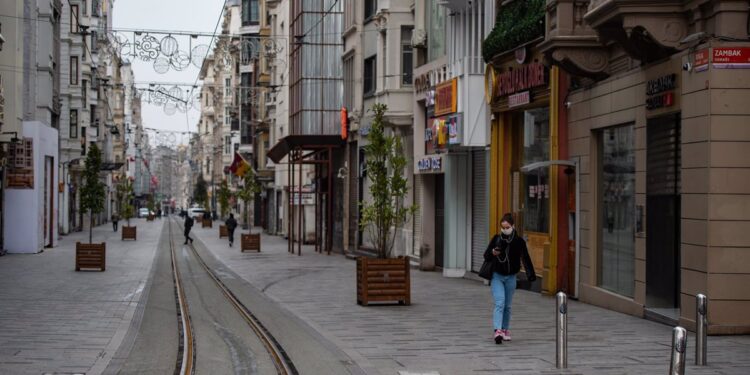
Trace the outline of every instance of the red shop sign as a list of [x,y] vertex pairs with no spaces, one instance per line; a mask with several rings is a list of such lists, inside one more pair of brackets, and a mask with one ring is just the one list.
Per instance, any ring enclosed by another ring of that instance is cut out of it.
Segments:
[[750,48],[746,47],[722,47],[722,48],[713,48],[713,67],[717,69],[750,69]]

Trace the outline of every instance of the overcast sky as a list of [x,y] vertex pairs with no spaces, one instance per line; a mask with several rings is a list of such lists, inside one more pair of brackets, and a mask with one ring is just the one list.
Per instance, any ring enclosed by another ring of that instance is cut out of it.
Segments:
[[[114,30],[125,29],[173,30],[212,33],[222,10],[223,0],[116,0],[113,12],[113,26]],[[144,102],[142,111],[144,127],[180,131],[195,131],[199,116],[198,108],[189,111],[187,116],[180,111],[170,116],[160,107]],[[191,85],[196,80],[199,70],[196,66],[192,65],[182,71],[171,69],[165,74],[159,74],[154,70],[153,61],[147,62],[132,59],[136,82],[176,82]],[[179,44],[179,49],[189,53],[192,42],[192,47],[202,44],[207,45],[211,38],[207,37],[191,41],[190,37],[175,36]],[[187,141],[187,137],[177,136],[177,142],[183,140]],[[123,33],[132,40],[133,32]],[[167,35],[152,34],[160,39]],[[190,87],[182,87],[184,91]],[[147,86],[142,84],[137,87]]]

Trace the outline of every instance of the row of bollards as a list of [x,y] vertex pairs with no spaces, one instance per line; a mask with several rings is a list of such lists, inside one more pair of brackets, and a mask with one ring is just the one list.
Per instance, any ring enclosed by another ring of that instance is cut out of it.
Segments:
[[[563,292],[558,292],[556,296],[556,367],[559,369],[566,369],[568,365],[567,354],[567,295]],[[707,326],[708,298],[703,294],[697,294],[696,299],[696,347],[695,364],[699,366],[705,366],[707,358]],[[685,371],[685,366],[687,343],[687,331],[682,327],[678,326],[673,329],[672,344],[672,348],[669,375],[684,375]]]

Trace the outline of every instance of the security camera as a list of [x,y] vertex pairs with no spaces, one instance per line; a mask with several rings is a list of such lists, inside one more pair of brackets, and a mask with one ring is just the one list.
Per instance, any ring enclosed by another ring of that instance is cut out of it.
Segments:
[[692,71],[693,66],[692,65],[690,62],[687,62],[683,64],[682,67],[683,70],[688,72]]

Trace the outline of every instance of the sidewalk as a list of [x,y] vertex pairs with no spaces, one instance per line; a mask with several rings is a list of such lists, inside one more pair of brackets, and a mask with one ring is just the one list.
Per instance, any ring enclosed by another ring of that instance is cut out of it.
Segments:
[[0,274],[2,278],[0,292],[0,373],[7,374],[79,373],[94,374],[101,373],[121,343],[129,327],[147,280],[164,220],[147,225],[145,219],[134,219],[130,225],[138,225],[138,241],[121,241],[120,232],[113,232],[111,223],[94,228],[93,242],[107,241],[106,272],[93,271],[75,272],[75,241],[88,242],[88,231],[63,236],[58,246],[33,255],[19,255],[11,254],[0,257]]
[[[315,253],[312,247],[304,246],[302,257],[288,254],[286,240],[273,236],[262,236],[262,253],[239,253],[239,238],[231,249],[226,239],[218,239],[218,222],[213,228],[194,228],[193,233],[231,270],[299,317],[340,348],[369,374],[405,374],[409,373],[476,374],[663,374],[668,372],[672,327],[572,301],[569,307],[569,370],[555,370],[555,300],[536,293],[519,290],[514,296],[512,327],[514,341],[498,346],[491,339],[492,299],[489,288],[476,281],[443,278],[439,273],[412,270],[412,306],[379,306],[361,307],[355,303],[355,263],[341,255],[328,256]],[[750,374],[750,336],[709,337],[708,367],[694,367],[694,337],[690,334],[687,351],[687,374]]]

